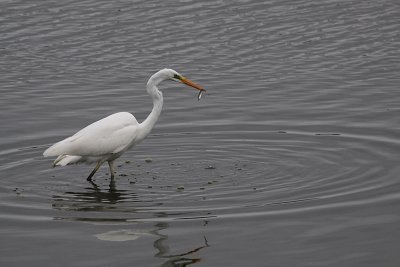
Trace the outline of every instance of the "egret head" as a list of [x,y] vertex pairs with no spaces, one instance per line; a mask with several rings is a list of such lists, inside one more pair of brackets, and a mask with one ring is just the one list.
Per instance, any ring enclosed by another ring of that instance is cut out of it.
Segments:
[[197,89],[201,91],[205,91],[204,90],[201,86],[186,78],[176,71],[172,69],[163,69],[158,72],[155,75],[161,78],[161,80],[172,80],[178,82],[183,83],[187,85]]

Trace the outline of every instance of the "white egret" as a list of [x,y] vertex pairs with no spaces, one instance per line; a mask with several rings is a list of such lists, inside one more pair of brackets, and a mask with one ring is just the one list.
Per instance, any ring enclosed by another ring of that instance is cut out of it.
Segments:
[[93,176],[103,163],[108,162],[112,180],[114,177],[114,160],[120,157],[124,152],[140,142],[149,134],[158,119],[162,109],[163,101],[163,94],[158,90],[157,85],[163,81],[170,80],[180,82],[200,90],[199,95],[199,100],[204,89],[172,69],[162,69],[150,77],[146,86],[148,94],[152,97],[153,103],[152,111],[142,123],[138,123],[134,116],[130,113],[126,112],[122,112],[116,113],[95,122],[82,129],[75,134],[57,143],[45,150],[43,154],[45,157],[52,156],[58,156],[52,166],[65,166],[69,164],[84,163],[96,163],[96,166],[87,178],[90,182]]

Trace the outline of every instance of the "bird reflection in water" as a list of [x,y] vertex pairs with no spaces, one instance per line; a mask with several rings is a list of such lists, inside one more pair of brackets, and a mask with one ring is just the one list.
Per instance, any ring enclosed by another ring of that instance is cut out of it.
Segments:
[[[53,208],[64,212],[64,214],[53,219],[59,220],[68,220],[92,222],[106,221],[119,222],[124,224],[129,221],[134,221],[131,216],[135,213],[140,214],[144,213],[137,213],[140,200],[137,195],[130,190],[121,190],[117,189],[114,181],[112,178],[106,191],[92,181],[91,186],[80,192],[66,192],[62,195],[54,196]],[[199,246],[190,248],[181,253],[171,254],[168,243],[169,239],[168,235],[162,234],[160,232],[169,228],[169,223],[165,222],[158,222],[152,226],[156,229],[145,231],[139,231],[136,229],[125,229],[115,230],[97,235],[98,239],[111,241],[115,235],[130,235],[135,238],[125,240],[134,240],[142,236],[150,235],[155,237],[154,246],[158,252],[153,256],[166,261],[159,266],[164,267],[180,267],[192,265],[202,260],[196,255],[199,251],[210,246],[206,237],[203,235],[203,241]],[[166,213],[162,212],[152,213],[152,217],[161,219],[169,217]],[[137,203],[134,205],[126,205],[127,201]],[[98,217],[98,211],[103,211],[103,216]],[[207,225],[207,221],[204,221],[203,227]],[[153,206],[161,204],[159,203],[152,203]],[[117,205],[122,202],[124,205]],[[123,217],[124,214],[130,216]],[[95,211],[94,213],[87,211]],[[80,213],[73,213],[77,211]]]
[[[111,210],[124,212],[131,211],[129,212],[136,211],[136,208],[132,206],[130,208],[126,206],[116,208],[114,204],[124,201],[141,202],[136,194],[130,190],[122,190],[116,188],[115,180],[111,178],[108,189],[101,189],[94,181],[90,181],[91,186],[77,192],[69,191],[66,192],[62,195],[54,195],[53,198],[54,202],[52,206],[56,209],[62,210],[75,211],[102,211]],[[88,218],[82,218],[82,220],[91,220]]]
[[156,224],[157,230],[151,232],[160,238],[154,241],[154,246],[159,252],[154,256],[158,258],[164,258],[168,260],[159,267],[179,267],[188,266],[198,262],[202,259],[198,257],[189,257],[193,254],[209,246],[207,238],[203,236],[204,240],[204,244],[200,246],[191,249],[183,253],[177,254],[170,254],[169,246],[166,244],[168,241],[168,235],[164,235],[158,232],[168,228],[169,224],[165,222],[161,222]]

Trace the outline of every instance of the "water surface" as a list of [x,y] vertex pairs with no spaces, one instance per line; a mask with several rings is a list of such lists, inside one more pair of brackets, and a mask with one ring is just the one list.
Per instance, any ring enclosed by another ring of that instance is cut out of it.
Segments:
[[[192,1],[84,1],[1,1],[0,6],[0,118],[2,122],[0,145],[0,231],[1,235],[0,264],[7,266],[128,266],[397,266],[400,231],[399,127],[400,11],[397,1],[214,1],[203,3]],[[151,98],[146,94],[145,83],[150,75],[164,67],[173,68],[206,88],[208,92],[199,103],[195,90],[170,82],[163,83],[164,110],[153,132],[144,142],[122,156],[117,163],[117,180],[110,182],[107,166],[102,167],[91,184],[85,180],[92,167],[83,165],[51,169],[51,159],[43,158],[42,153],[49,146],[94,121],[118,111],[130,111],[141,122],[151,110]]]

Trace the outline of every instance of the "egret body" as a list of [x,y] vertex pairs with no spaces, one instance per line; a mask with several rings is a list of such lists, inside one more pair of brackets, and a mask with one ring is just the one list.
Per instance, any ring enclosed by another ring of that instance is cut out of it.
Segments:
[[43,152],[44,157],[53,156],[58,156],[52,166],[65,166],[70,164],[85,163],[96,163],[96,166],[87,178],[90,182],[92,177],[104,162],[108,162],[112,180],[114,177],[114,160],[120,157],[123,153],[143,140],[151,131],[159,117],[163,106],[163,94],[157,87],[160,82],[167,80],[171,80],[183,83],[195,88],[203,92],[203,88],[171,69],[162,69],[150,77],[146,86],[148,94],[152,97],[153,103],[152,111],[142,123],[138,123],[135,117],[129,112],[123,112],[115,113],[91,124],[79,131],[75,134],[53,145]]

